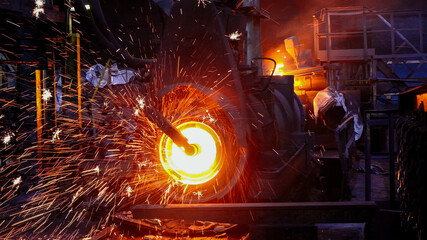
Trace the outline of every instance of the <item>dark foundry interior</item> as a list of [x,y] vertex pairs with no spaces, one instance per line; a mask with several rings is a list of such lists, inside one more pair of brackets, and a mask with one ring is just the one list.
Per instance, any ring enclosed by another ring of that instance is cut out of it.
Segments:
[[0,239],[141,240],[169,239],[290,240],[426,240],[427,235],[427,3],[422,0],[324,0],[60,0],[0,0]]

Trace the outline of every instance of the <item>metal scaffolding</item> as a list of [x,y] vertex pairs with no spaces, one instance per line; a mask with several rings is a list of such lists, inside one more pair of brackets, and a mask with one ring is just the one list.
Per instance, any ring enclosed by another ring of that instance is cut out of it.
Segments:
[[[372,86],[372,104],[379,100],[384,101],[392,99],[391,95],[407,90],[410,86],[427,81],[427,77],[423,73],[427,65],[427,54],[425,50],[427,44],[424,40],[426,34],[424,28],[427,16],[423,15],[421,11],[393,11],[383,12],[370,10],[364,7],[349,7],[345,8],[324,8],[314,16],[314,49],[315,56],[328,70],[329,85],[340,89],[355,85],[361,85]],[[389,96],[384,99],[380,98],[385,96]]]

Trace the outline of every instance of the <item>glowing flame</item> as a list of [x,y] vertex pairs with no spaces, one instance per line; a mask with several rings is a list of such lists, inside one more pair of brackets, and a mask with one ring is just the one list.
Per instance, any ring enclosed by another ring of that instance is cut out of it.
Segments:
[[[277,76],[281,76],[288,75],[292,74],[289,66],[285,66],[286,55],[283,53],[285,52],[280,49],[271,49],[267,52],[266,56],[275,60],[276,62],[276,68],[275,66],[273,75]],[[300,89],[302,83],[300,79],[301,78],[295,77],[294,80],[294,90],[297,95],[299,95],[303,94],[303,90]],[[264,71],[266,75],[270,75],[272,73],[273,69],[273,64],[269,65],[267,65],[267,67]]]
[[[270,50],[267,55],[269,57],[275,60],[276,62],[276,66],[274,70],[274,75],[278,76],[282,76],[285,75],[285,69],[284,60],[286,57],[279,48],[275,50]],[[267,74],[271,74],[271,73],[273,70],[273,65],[272,65],[268,68],[270,68],[267,72]]]
[[284,64],[277,64],[274,72],[274,75],[282,76],[285,75],[284,66]]
[[174,144],[170,138],[165,135],[163,135],[160,141],[159,149],[161,162],[167,173],[175,179],[185,184],[189,184],[193,185],[200,184],[207,182],[216,176],[222,165],[222,143],[219,137],[213,129],[204,123],[196,122],[187,122],[178,126],[177,129],[187,138],[189,143],[196,145],[198,150],[196,154],[192,156],[186,155],[178,146]]
[[423,93],[425,94],[420,94],[416,96],[417,106],[418,108],[421,104],[422,103],[423,103],[424,109],[426,112],[427,110],[427,93]]

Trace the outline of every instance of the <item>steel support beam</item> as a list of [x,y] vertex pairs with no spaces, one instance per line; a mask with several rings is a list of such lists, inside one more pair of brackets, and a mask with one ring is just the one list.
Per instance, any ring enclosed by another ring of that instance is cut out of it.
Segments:
[[279,223],[283,225],[307,224],[324,223],[347,223],[368,222],[375,214],[376,210],[376,206],[374,202],[299,202],[297,203],[240,203],[234,204],[230,203],[226,204],[171,204],[163,206],[157,205],[141,205],[135,206],[132,210],[133,218],[138,219],[168,219],[173,218],[178,219],[223,222],[241,224],[275,224]]

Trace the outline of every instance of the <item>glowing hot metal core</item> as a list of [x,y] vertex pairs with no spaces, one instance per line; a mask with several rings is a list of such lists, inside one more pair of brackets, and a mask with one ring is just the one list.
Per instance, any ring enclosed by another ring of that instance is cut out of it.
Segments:
[[214,130],[209,126],[200,122],[190,121],[192,122],[186,122],[178,126],[177,129],[188,139],[188,143],[195,147],[195,153],[189,156],[172,141],[165,133],[160,140],[159,151],[161,162],[168,174],[177,180],[185,184],[195,185],[204,183],[215,177],[219,171],[222,165],[222,144],[220,138]]

